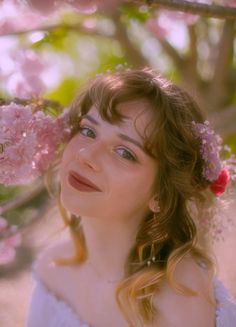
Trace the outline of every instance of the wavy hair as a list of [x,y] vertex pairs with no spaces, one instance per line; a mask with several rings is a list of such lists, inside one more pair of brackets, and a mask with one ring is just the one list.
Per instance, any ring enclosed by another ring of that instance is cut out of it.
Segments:
[[[212,261],[199,247],[197,241],[196,212],[191,211],[190,208],[193,204],[199,216],[204,207],[209,201],[206,196],[209,183],[204,179],[202,172],[204,163],[201,155],[199,142],[194,136],[191,129],[192,121],[202,123],[204,118],[196,102],[182,89],[165,79],[149,68],[125,71],[99,76],[89,82],[73,101],[70,111],[70,121],[73,136],[78,132],[81,117],[87,113],[94,104],[97,108],[102,118],[113,124],[122,120],[122,116],[117,110],[117,104],[140,99],[148,102],[153,112],[153,119],[150,127],[152,132],[144,136],[144,145],[147,153],[157,161],[157,172],[154,184],[154,191],[158,196],[158,200],[161,211],[154,217],[152,212],[144,217],[137,232],[135,244],[131,248],[125,264],[125,278],[118,286],[116,290],[116,302],[131,327],[137,326],[137,321],[143,325],[151,323],[154,315],[158,314],[158,309],[153,306],[153,297],[158,291],[162,282],[165,278],[172,287],[181,293],[191,296],[196,296],[196,292],[178,283],[173,276],[176,266],[186,254],[190,254],[198,261],[204,262],[211,272],[213,269]],[[76,216],[67,217],[65,211],[61,206],[61,211],[66,225],[70,226],[71,234],[75,244],[76,253],[74,258],[67,263],[75,262],[80,263],[86,259],[86,242],[80,220]],[[158,259],[150,266],[146,265],[148,261],[153,254]],[[57,261],[60,265],[66,262],[62,260]]]

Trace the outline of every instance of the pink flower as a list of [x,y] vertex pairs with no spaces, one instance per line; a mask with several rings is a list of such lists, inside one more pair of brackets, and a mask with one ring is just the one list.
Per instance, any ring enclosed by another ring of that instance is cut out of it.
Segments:
[[13,33],[19,31],[25,31],[36,28],[40,28],[44,22],[44,20],[45,20],[43,16],[36,13],[30,12],[19,12],[19,7],[17,12],[13,15],[9,15],[5,14],[3,18],[1,18],[0,25],[0,35],[3,35]]
[[146,26],[149,30],[149,31],[153,33],[155,37],[161,40],[165,38],[168,34],[168,28],[166,28],[162,26],[159,25],[158,19],[155,19],[151,18],[147,20],[146,25]]
[[222,169],[218,177],[210,186],[211,191],[217,196],[218,196],[225,192],[226,186],[228,183],[230,179],[229,173],[226,169]]
[[11,58],[15,64],[15,68],[13,72],[9,75],[6,81],[7,89],[10,94],[17,97],[22,98],[29,98],[33,96],[40,96],[44,92],[46,87],[42,79],[42,74],[47,66],[40,57],[33,51],[28,49],[24,49],[16,52]]
[[4,265],[9,263],[13,261],[15,257],[16,253],[16,251],[14,247],[11,247],[7,245],[3,242],[0,242],[0,265]]
[[[16,252],[15,248],[19,246],[22,242],[22,238],[20,234],[15,232],[18,230],[16,225],[14,225],[8,226],[8,223],[6,219],[2,217],[0,217],[0,232],[2,239],[1,241],[0,239],[0,265],[8,264],[14,260]],[[13,235],[9,236],[9,233],[14,233]]]
[[236,0],[227,0],[227,5],[231,7],[236,7]]
[[195,15],[179,11],[176,11],[163,9],[159,11],[161,15],[163,15],[167,17],[170,21],[176,21],[183,22],[187,25],[193,25],[198,21],[199,17],[198,15]]
[[6,246],[11,247],[17,247],[21,244],[22,240],[22,238],[20,234],[18,233],[19,234],[15,234],[9,237],[5,240],[4,241]]
[[23,106],[12,103],[8,105],[0,107],[0,141],[1,145],[0,160],[0,183],[7,185],[13,185],[29,183],[45,171],[56,158],[58,154],[58,148],[60,144],[67,141],[70,136],[70,129],[68,125],[68,112],[66,110],[55,119],[45,115],[42,111],[32,112],[31,106]]

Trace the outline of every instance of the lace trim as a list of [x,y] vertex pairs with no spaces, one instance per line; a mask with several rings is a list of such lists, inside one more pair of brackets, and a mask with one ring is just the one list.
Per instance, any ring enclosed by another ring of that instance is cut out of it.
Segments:
[[216,327],[232,327],[236,326],[236,303],[234,299],[229,293],[228,291],[223,284],[219,279],[215,277],[213,283],[214,281],[214,287],[216,303],[217,303],[216,314]]
[[[216,310],[216,327],[232,327],[236,326],[236,303],[233,297],[229,293],[221,281],[215,276],[213,280],[215,297],[217,305]],[[67,303],[56,296],[53,292],[49,291],[42,281],[41,281],[36,272],[35,263],[33,264],[32,275],[33,279],[35,280],[45,296],[47,297],[48,301],[52,306],[57,308],[57,311],[61,313],[60,318],[60,323],[68,323],[64,320],[67,318],[73,319],[73,327],[75,326],[74,324],[76,323],[76,327],[91,327],[86,323],[81,321],[77,314],[72,307],[70,307]],[[67,314],[64,314],[66,310]],[[56,323],[55,326],[59,326]],[[58,311],[58,306],[60,307]]]

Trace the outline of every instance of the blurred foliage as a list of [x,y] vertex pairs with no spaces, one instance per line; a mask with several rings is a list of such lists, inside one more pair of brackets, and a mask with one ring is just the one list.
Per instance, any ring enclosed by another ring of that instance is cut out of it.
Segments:
[[66,78],[68,79],[64,79],[58,86],[58,87],[52,90],[45,94],[45,97],[57,101],[63,105],[63,106],[67,106],[75,95],[81,83],[74,78]]
[[231,148],[232,152],[236,155],[236,135],[234,134],[230,136],[225,139],[225,143]]
[[151,15],[151,11],[148,8],[147,6],[136,7],[134,6],[129,6],[128,4],[124,4],[121,8],[120,10],[121,12],[123,21],[135,20],[143,24],[143,22],[144,24]]
[[[14,209],[10,210],[5,213],[4,214],[4,218],[6,218],[9,224],[16,225],[26,225],[31,221],[33,216],[37,215],[38,211],[38,208],[42,207],[48,199],[48,195],[46,191],[43,191],[28,203],[25,203],[25,204]],[[15,190],[15,194],[13,195],[19,194],[18,190],[16,188]],[[25,192],[25,188],[21,188],[22,191]],[[9,198],[10,198],[14,197],[13,196],[12,194]]]

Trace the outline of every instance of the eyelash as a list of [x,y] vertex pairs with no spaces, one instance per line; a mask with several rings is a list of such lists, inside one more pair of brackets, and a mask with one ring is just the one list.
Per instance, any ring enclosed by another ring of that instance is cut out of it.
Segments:
[[[79,131],[79,133],[86,137],[88,137],[95,138],[96,134],[93,129],[89,128],[90,127],[80,126]],[[137,160],[136,156],[126,149],[124,148],[120,148],[117,150],[124,149],[128,155],[128,158],[123,156],[120,156],[123,158],[130,161],[136,162]],[[88,130],[88,131],[93,133],[94,135],[94,137],[88,136],[83,133],[84,130]]]

